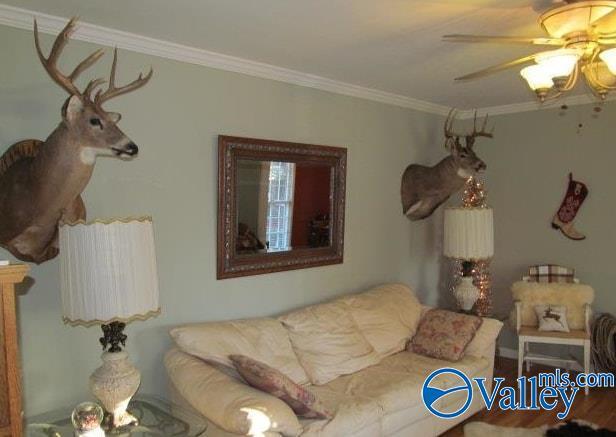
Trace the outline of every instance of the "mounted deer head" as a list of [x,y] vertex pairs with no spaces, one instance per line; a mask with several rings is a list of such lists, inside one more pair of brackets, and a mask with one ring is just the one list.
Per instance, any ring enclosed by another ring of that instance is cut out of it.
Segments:
[[138,147],[116,126],[121,118],[120,114],[106,111],[102,108],[102,104],[114,97],[131,92],[143,86],[149,81],[153,73],[152,68],[144,78],[140,73],[138,78],[127,85],[118,88],[115,84],[117,61],[117,48],[114,49],[113,61],[107,90],[94,93],[99,86],[105,83],[105,79],[99,78],[91,80],[82,92],[75,86],[75,81],[81,73],[96,63],[104,55],[104,50],[100,49],[94,52],[75,67],[71,74],[67,76],[58,69],[56,64],[60,55],[76,28],[76,19],[72,18],[57,38],[47,59],[41,50],[37,23],[35,19],[34,27],[35,44],[38,56],[43,66],[51,78],[70,95],[62,109],[63,122],[68,131],[79,138],[83,148],[82,153],[85,160],[92,161],[97,156],[105,155],[120,157],[132,157],[138,155]]
[[[456,110],[452,109],[449,113],[444,126],[445,146],[449,151],[454,161],[462,171],[470,173],[468,177],[472,176],[474,173],[482,171],[486,169],[486,165],[476,154],[473,148],[477,137],[493,138],[493,132],[486,130],[488,119],[488,115],[486,115],[480,129],[477,128],[477,113],[475,110],[473,121],[473,130],[468,133],[458,133],[453,130],[453,124],[455,120]],[[461,145],[461,138],[465,139],[465,145]]]
[[[480,128],[478,128],[477,115],[475,111],[473,122],[473,131],[466,133],[458,133],[453,130],[453,124],[455,120],[456,110],[452,109],[449,113],[444,125],[445,146],[451,154],[433,167],[428,167],[416,164],[409,165],[403,174],[401,186],[401,196],[403,213],[412,220],[420,220],[429,216],[455,192],[462,188],[467,179],[486,169],[486,165],[476,154],[473,148],[477,137],[493,138],[493,131],[486,131],[488,119],[487,114]],[[461,139],[465,139],[465,145],[462,144]]]
[[70,94],[62,107],[62,121],[45,142],[34,140],[26,140],[11,146],[0,159],[0,245],[8,250],[19,259],[39,263],[57,256],[57,225],[60,220],[69,222],[85,218],[85,208],[80,195],[90,179],[97,156],[108,156],[129,159],[137,155],[139,148],[116,126],[121,118],[120,114],[106,111],[101,107],[108,100],[135,90],[145,85],[153,75],[152,68],[146,76],[141,75],[126,86],[116,87],[117,49],[114,49],[113,59],[107,90],[98,89],[106,82],[103,78],[92,79],[82,91],[74,84],[79,76],[98,61],[105,52],[101,49],[95,51],[76,66],[70,74],[64,74],[57,68],[57,61],[75,30],[77,21],[73,17],[57,37],[47,58],[43,53],[39,39],[38,26],[34,21],[34,37],[37,54],[44,68],[53,81]]

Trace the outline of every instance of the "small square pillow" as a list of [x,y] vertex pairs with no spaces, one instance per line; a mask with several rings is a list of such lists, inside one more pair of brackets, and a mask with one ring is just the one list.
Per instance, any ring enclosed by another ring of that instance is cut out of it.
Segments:
[[536,305],[534,309],[536,313],[539,324],[538,331],[552,331],[569,332],[570,330],[568,325],[566,316],[567,310],[567,306],[555,305]]
[[317,397],[310,391],[294,382],[281,372],[263,363],[243,355],[229,355],[229,359],[231,360],[238,372],[250,386],[259,389],[280,399],[290,406],[297,415],[305,418],[314,419],[331,419],[332,415],[321,403]]
[[473,339],[482,322],[480,317],[438,309],[433,309],[425,313],[420,322],[417,331],[407,349],[415,353],[429,357],[451,361],[457,361],[462,358],[467,346]]

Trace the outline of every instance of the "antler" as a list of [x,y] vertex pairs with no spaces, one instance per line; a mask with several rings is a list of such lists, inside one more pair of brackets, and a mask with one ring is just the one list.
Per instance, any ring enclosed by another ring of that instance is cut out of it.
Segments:
[[493,129],[490,131],[486,131],[486,128],[488,120],[489,115],[487,113],[486,115],[483,122],[481,129],[482,130],[477,131],[477,111],[474,112],[473,130],[471,134],[466,136],[479,137],[485,137],[492,138],[493,136]]
[[451,149],[451,142],[453,141],[456,146],[459,146],[459,137],[466,136],[465,134],[457,133],[453,130],[453,124],[455,120],[456,116],[457,110],[456,108],[452,108],[448,114],[447,118],[444,125],[444,135],[446,139],[445,144],[445,148]]
[[469,133],[460,133],[453,131],[453,124],[455,120],[456,108],[451,108],[444,125],[444,134],[446,139],[445,146],[451,149],[451,142],[453,141],[456,146],[460,146],[460,138],[464,137],[466,141],[466,148],[472,148],[476,137],[484,137],[493,138],[493,129],[487,132],[486,128],[488,120],[488,115],[486,114],[482,124],[481,129],[478,130],[477,125],[477,110],[474,114],[473,125],[473,131]]
[[122,87],[116,87],[115,83],[115,79],[117,63],[117,48],[114,49],[114,55],[111,70],[108,89],[104,91],[99,90],[96,95],[94,101],[95,105],[101,106],[104,102],[120,95],[128,93],[137,89],[145,85],[149,81],[153,74],[153,70],[151,67],[149,72],[145,77],[140,73],[138,78],[132,82]]
[[[104,55],[104,49],[98,49],[77,65],[70,75],[67,76],[60,71],[57,66],[57,61],[62,51],[69,41],[76,28],[77,18],[73,16],[57,37],[47,58],[44,56],[40,45],[37,21],[34,19],[34,30],[35,44],[38,56],[43,66],[51,78],[71,95],[84,96],[84,93],[80,92],[74,83],[81,73],[98,61]],[[92,83],[99,80],[90,81],[86,89],[91,91]]]

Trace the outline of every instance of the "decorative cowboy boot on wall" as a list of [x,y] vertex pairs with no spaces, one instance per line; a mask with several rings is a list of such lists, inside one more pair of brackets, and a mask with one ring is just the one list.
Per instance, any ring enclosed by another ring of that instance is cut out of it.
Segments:
[[587,237],[576,230],[573,223],[580,208],[589,193],[587,186],[581,182],[573,180],[571,172],[569,178],[568,188],[565,196],[558,211],[554,216],[552,222],[552,227],[559,230],[567,237],[573,240],[582,240]]

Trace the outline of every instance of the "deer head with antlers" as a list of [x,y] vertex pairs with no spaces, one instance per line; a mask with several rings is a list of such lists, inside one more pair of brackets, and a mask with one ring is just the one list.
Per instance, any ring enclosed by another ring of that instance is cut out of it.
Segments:
[[37,23],[34,21],[34,37],[37,54],[44,68],[52,80],[67,92],[69,96],[62,107],[62,121],[44,142],[36,140],[22,141],[10,147],[0,158],[0,245],[8,250],[19,259],[39,263],[57,256],[57,228],[59,220],[69,222],[85,218],[85,208],[80,195],[90,180],[97,157],[105,155],[129,160],[138,154],[138,146],[122,132],[117,125],[121,117],[118,113],[105,111],[101,106],[108,100],[135,90],[145,85],[153,75],[152,68],[146,76],[140,74],[137,79],[125,86],[116,86],[117,49],[115,49],[107,89],[99,89],[106,82],[103,78],[92,79],[82,91],[74,84],[78,77],[101,58],[105,52],[100,48],[77,65],[69,75],[62,73],[57,66],[57,61],[76,28],[77,21],[73,17],[57,37],[48,56],[44,56],[39,39]]
[[[403,213],[412,220],[420,220],[429,216],[454,193],[461,189],[469,178],[486,169],[486,165],[476,154],[473,148],[477,137],[493,138],[493,132],[486,130],[488,115],[484,119],[482,125],[478,127],[476,111],[473,120],[473,131],[466,133],[456,133],[453,129],[456,112],[453,108],[449,113],[444,125],[445,146],[451,154],[432,167],[415,164],[408,165],[403,175],[401,186],[401,196]],[[465,145],[461,144],[464,138]]]

